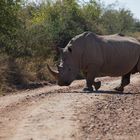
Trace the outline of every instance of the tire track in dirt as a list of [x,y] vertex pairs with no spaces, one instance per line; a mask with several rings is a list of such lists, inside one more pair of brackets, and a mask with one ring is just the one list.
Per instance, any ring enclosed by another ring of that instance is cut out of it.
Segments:
[[[100,139],[113,139],[120,140],[127,139],[134,140],[139,138],[140,122],[140,94],[134,94],[140,92],[140,76],[136,75],[132,78],[132,84],[126,89],[124,95],[114,91],[110,91],[119,83],[119,80],[110,78],[101,78],[104,83],[100,91],[90,94],[80,93],[82,84],[83,86],[83,81],[78,81],[73,83],[72,86],[68,87],[61,88],[57,86],[48,87],[42,88],[36,90],[25,92],[21,94],[17,94],[3,97],[0,98],[0,139],[5,140],[57,140],[82,140],[89,139],[87,140]],[[129,127],[129,121],[131,125]]]
[[35,108],[37,108],[42,102],[45,97],[45,100],[51,96],[57,91],[57,93],[61,93],[62,92],[67,91],[67,92],[74,88],[77,88],[83,84],[83,82],[81,81],[77,84],[75,81],[71,86],[67,87],[60,87],[56,86],[46,87],[34,90],[22,92],[22,93],[6,96],[0,98],[0,139],[11,139],[12,136],[15,135],[15,134],[17,130],[17,125],[27,116],[29,112]]
[[21,140],[32,139],[39,139],[43,140],[50,139],[62,139],[72,139],[72,138],[75,134],[75,130],[77,130],[76,126],[77,127],[74,116],[75,112],[75,110],[73,104],[73,103],[76,99],[70,94],[60,93],[59,96],[57,93],[52,96],[51,96],[43,101],[42,103],[32,110],[31,111],[22,121],[18,127],[17,130],[16,134],[13,139],[16,140],[17,140],[20,138]]
[[[103,86],[98,93],[100,93],[98,95],[99,97],[102,92],[102,96],[105,95],[105,97],[99,100],[90,100],[83,108],[83,110],[79,110],[79,113],[78,118],[82,123],[78,124],[80,125],[82,135],[81,140],[85,140],[86,139],[90,140],[94,139],[105,140],[139,140],[140,138],[140,77],[139,75],[135,75],[131,80],[131,84],[126,88],[124,93],[119,93],[112,91],[107,91],[110,90],[114,86],[112,85],[116,85],[116,81],[111,82],[107,87]],[[85,116],[84,118],[82,117]]]

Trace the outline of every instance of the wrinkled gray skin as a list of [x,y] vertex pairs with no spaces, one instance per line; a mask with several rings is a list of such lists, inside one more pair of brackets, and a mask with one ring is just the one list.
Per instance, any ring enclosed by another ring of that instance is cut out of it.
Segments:
[[101,81],[95,82],[95,78],[97,77],[108,76],[114,76],[112,77],[122,76],[121,84],[117,87],[115,89],[119,91],[123,91],[125,86],[129,84],[130,82],[130,74],[137,73],[135,72],[140,72],[140,44],[136,39],[129,37],[124,36],[120,34],[101,36],[93,34],[95,33],[89,32],[85,32],[82,34],[78,35],[72,39],[64,49],[63,48],[61,62],[58,68],[58,85],[62,86],[66,86],[70,85],[72,81],[76,79],[77,73],[78,75],[81,70],[84,74],[86,79],[86,86],[83,91],[92,92],[93,90],[92,84],[93,86],[94,84],[95,90],[99,89],[101,85]]

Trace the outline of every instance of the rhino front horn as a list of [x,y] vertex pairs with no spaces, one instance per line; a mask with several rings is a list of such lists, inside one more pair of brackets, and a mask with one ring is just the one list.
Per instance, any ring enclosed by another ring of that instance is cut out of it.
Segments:
[[48,64],[47,63],[47,67],[49,71],[53,76],[55,79],[58,79],[58,73],[59,75],[58,71],[52,70]]

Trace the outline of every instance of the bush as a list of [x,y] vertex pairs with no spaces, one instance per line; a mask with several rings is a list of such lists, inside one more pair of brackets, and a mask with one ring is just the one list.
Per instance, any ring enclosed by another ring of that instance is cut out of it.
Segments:
[[100,1],[96,0],[91,0],[85,3],[81,3],[77,0],[62,0],[64,1],[57,0],[53,1],[47,0],[44,2],[42,1],[38,4],[26,2],[22,0],[17,1],[13,0],[6,1],[2,0],[0,2],[0,20],[0,70],[1,77],[0,84],[1,82],[0,88],[1,90],[10,89],[7,87],[27,87],[30,83],[35,82],[48,81],[53,82],[54,80],[50,75],[47,70],[46,63],[49,63],[54,66],[53,61],[58,61],[58,56],[59,54],[58,47],[64,48],[70,39],[76,35],[89,30],[99,34],[105,34],[122,33],[129,34],[138,38],[140,29],[140,21],[134,18],[130,10],[122,8],[118,10],[115,9],[115,6],[105,7]]

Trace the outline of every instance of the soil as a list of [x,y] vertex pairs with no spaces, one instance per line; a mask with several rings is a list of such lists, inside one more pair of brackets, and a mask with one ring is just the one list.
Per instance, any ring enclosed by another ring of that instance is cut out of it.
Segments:
[[28,90],[0,97],[0,140],[140,140],[140,75],[137,74],[131,77],[131,84],[128,85],[123,93],[114,91],[113,88],[117,86],[120,82],[120,78],[113,78],[107,77],[103,78],[99,78],[102,82],[102,86],[100,90],[96,92],[90,93],[85,93],[81,92],[85,81],[82,80],[73,82],[71,86],[67,87],[51,86],[47,86],[40,88],[32,90]]

